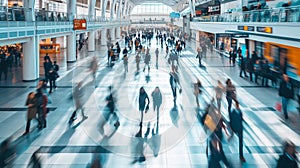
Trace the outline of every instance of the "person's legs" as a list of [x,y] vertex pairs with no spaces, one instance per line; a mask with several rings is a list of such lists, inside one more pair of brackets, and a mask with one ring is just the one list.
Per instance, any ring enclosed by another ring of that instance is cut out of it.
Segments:
[[242,71],[244,70],[240,69],[240,71],[239,76],[242,77]]
[[228,112],[230,115],[232,103],[232,99],[227,97],[226,97],[228,104]]
[[74,110],[70,118],[70,121],[74,121],[76,116],[77,109],[75,110]]
[[57,88],[56,84],[56,80],[53,80],[53,87],[56,88]]
[[218,109],[220,112],[221,106],[221,99],[219,98],[217,98],[217,103]]
[[28,119],[27,122],[26,126],[25,133],[29,133],[30,127],[30,125],[31,119]]
[[287,110],[289,99],[284,97],[282,97],[282,107],[285,118],[286,119],[288,119],[288,114]]
[[52,93],[53,84],[53,80],[50,80],[50,89],[49,93]]
[[243,131],[236,133],[238,134],[239,144],[239,156],[242,157],[243,157]]
[[196,103],[198,108],[200,107],[199,102],[198,94],[195,94]]
[[82,117],[83,119],[87,119],[88,118],[84,113],[84,109],[82,105],[81,104],[81,108],[80,106]]
[[44,114],[42,117],[42,127],[45,128],[46,128],[47,123],[46,118],[46,116]]
[[248,76],[245,69],[243,69],[244,75],[245,77],[249,77]]

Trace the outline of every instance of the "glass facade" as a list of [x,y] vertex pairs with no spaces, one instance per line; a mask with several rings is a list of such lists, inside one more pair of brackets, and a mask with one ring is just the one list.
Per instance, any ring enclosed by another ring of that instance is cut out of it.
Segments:
[[135,15],[142,14],[142,15],[149,14],[153,14],[160,15],[165,14],[169,15],[172,11],[173,12],[172,8],[168,6],[161,3],[143,3],[145,4],[138,5],[134,7],[131,13],[131,15]]

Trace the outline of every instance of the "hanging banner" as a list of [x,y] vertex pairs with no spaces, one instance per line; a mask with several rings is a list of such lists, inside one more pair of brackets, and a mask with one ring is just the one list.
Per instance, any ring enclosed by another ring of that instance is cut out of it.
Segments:
[[73,29],[76,30],[86,30],[87,28],[87,24],[85,19],[74,19],[73,22]]

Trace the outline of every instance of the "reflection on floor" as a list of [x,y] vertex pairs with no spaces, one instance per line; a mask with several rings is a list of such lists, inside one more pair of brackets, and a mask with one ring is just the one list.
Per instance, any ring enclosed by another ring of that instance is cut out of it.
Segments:
[[[179,76],[183,90],[181,94],[179,92],[174,105],[172,92],[170,88],[169,77],[170,68],[164,54],[160,55],[157,68],[153,63],[149,73],[141,71],[136,72],[135,53],[129,54],[129,72],[125,74],[122,59],[112,67],[108,67],[106,63],[106,48],[100,48],[69,67],[65,64],[61,65],[61,76],[58,80],[58,87],[51,96],[50,111],[47,118],[47,128],[40,131],[35,128],[36,122],[33,122],[30,134],[23,136],[25,128],[26,109],[24,105],[28,93],[35,90],[36,82],[29,83],[17,82],[0,82],[0,91],[5,97],[0,97],[0,140],[3,141],[9,137],[16,146],[17,156],[13,164],[14,167],[26,167],[35,152],[43,167],[85,167],[92,164],[93,160],[98,160],[106,167],[185,167],[207,167],[207,158],[206,154],[207,136],[202,126],[197,120],[197,113],[202,112],[211,98],[215,96],[214,89],[217,79],[223,82],[230,77],[236,86],[244,115],[244,153],[247,163],[240,163],[238,152],[238,140],[235,136],[228,142],[224,137],[223,148],[226,155],[234,167],[275,167],[278,156],[282,151],[281,143],[287,138],[292,140],[298,148],[300,144],[299,129],[299,116],[295,109],[296,105],[291,105],[290,120],[283,120],[281,114],[274,110],[277,91],[273,88],[262,87],[238,77],[238,67],[233,67],[224,62],[216,53],[210,53],[208,57],[203,59],[203,67],[199,68],[191,47],[183,52],[179,62]],[[141,114],[138,109],[138,102],[139,90],[143,85],[152,103],[151,94],[155,87],[159,87],[162,93],[162,103],[158,116],[150,103],[150,109],[144,116],[143,122],[140,123]],[[67,124],[74,109],[74,101],[72,97],[72,86],[79,81],[83,81],[84,97],[85,102],[84,109],[89,118],[82,120],[80,112],[72,125]],[[114,95],[116,99],[116,115],[109,115],[105,100],[109,93],[108,86],[112,86]],[[202,83],[204,90],[200,98],[200,111],[196,107],[192,84],[198,78]],[[88,69],[92,56],[96,56],[99,63],[95,82]],[[224,117],[228,119],[226,111],[227,105],[225,97],[222,101],[222,109]],[[156,46],[153,42],[150,53],[153,57]],[[142,60],[140,67],[145,67]],[[151,61],[155,62],[155,56]],[[164,49],[159,52],[165,53]],[[120,125],[116,124],[118,120]]]

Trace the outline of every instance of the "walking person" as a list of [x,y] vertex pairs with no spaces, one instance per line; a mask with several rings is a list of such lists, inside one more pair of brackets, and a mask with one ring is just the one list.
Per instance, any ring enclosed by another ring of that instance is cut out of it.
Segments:
[[177,92],[177,88],[179,88],[179,93],[183,92],[182,91],[182,90],[179,79],[178,75],[175,71],[174,69],[173,72],[170,72],[170,78],[169,80],[173,96],[174,106],[176,105]]
[[[216,134],[212,134],[210,137],[209,144],[208,144],[210,151],[210,155],[208,159],[208,168],[220,168],[222,167],[220,163],[221,160],[226,166],[226,167],[230,167],[230,164],[225,155],[222,144],[221,140],[220,140]],[[208,152],[207,150],[207,154],[208,156]]]
[[51,62],[51,58],[49,56],[47,52],[46,55],[44,57],[44,61],[49,60],[47,61]]
[[229,52],[229,64],[231,65],[232,64],[233,56],[233,49],[231,48]]
[[[159,87],[156,87],[155,89],[151,94],[153,101],[153,107],[154,113],[156,110],[157,114],[157,124],[159,120],[159,109],[162,103],[162,95],[160,91]],[[158,128],[158,125],[157,126]]]
[[98,69],[98,65],[97,58],[94,56],[91,61],[89,67],[89,72],[90,70],[94,81],[95,83],[96,81],[96,74]]
[[202,85],[199,79],[197,79],[197,82],[193,84],[194,86],[194,93],[196,100],[197,108],[201,107],[200,106],[199,101],[199,94],[203,93],[202,92],[201,88],[202,86]]
[[283,152],[280,156],[277,162],[276,168],[298,168],[298,163],[299,161],[296,154],[296,147],[294,143],[290,141],[285,141],[283,147]]
[[201,64],[202,56],[202,49],[203,48],[199,47],[197,49],[197,54],[196,58],[200,59],[199,60],[199,67],[202,67],[202,62]]
[[30,126],[31,120],[36,118],[37,108],[37,102],[35,97],[35,93],[34,92],[30,92],[27,97],[26,104],[24,104],[28,107],[27,110],[27,122],[25,131],[24,135],[28,134],[30,130]]
[[279,87],[279,95],[282,99],[282,107],[285,119],[288,119],[288,110],[287,112],[288,108],[289,100],[293,98],[294,96],[294,87],[292,83],[290,82],[289,77],[285,74],[283,74],[283,77]]
[[242,73],[244,73],[244,77],[248,77],[248,75],[246,73],[246,63],[244,58],[241,54],[239,57],[240,59],[240,77],[242,77]]
[[128,72],[128,59],[127,55],[124,55],[123,59],[124,69],[125,73]]
[[57,72],[52,68],[51,67],[48,73],[48,77],[50,84],[50,89],[49,93],[52,93],[53,86],[55,89],[57,87],[56,84],[56,80],[58,76]]
[[223,95],[224,91],[225,93],[225,88],[221,82],[220,80],[216,81],[218,82],[218,84],[215,88],[216,96],[217,106],[219,113],[221,109],[221,103]]
[[38,121],[39,122],[38,127],[38,129],[46,128],[46,122],[47,106],[48,100],[46,95],[43,92],[44,81],[39,81],[39,82],[36,94],[35,93],[35,97],[37,104]]
[[236,99],[236,89],[234,85],[232,83],[230,79],[227,79],[226,84],[226,97],[228,105],[228,111],[229,115],[231,114],[231,110],[232,102],[233,99]]
[[145,71],[146,66],[148,66],[148,74],[149,76],[150,68],[150,61],[151,57],[149,53],[146,53],[145,60],[144,61],[145,65],[143,71],[144,73]]
[[49,77],[49,73],[51,67],[52,69],[52,63],[48,60],[50,59],[44,59],[44,68],[45,78],[48,83]]
[[155,51],[156,59],[156,67],[158,67],[158,59],[159,51],[157,47]]
[[[145,113],[147,113],[149,109],[150,100],[148,96],[148,95],[144,89],[144,87],[141,87],[139,91],[139,110],[141,114],[141,121],[140,121],[142,124],[143,120],[143,114],[145,110]],[[147,106],[146,103],[146,98],[147,100]]]
[[75,101],[75,109],[73,113],[72,114],[72,115],[69,120],[69,124],[73,123],[74,120],[76,120],[76,114],[78,110],[81,110],[82,118],[83,120],[89,118],[84,114],[84,110],[83,106],[84,104],[82,98],[83,100],[83,91],[82,82],[80,82],[74,87],[73,92],[73,97]]
[[139,54],[137,54],[136,57],[136,63],[137,73],[139,71],[140,67],[139,68],[140,60],[141,58]]
[[239,106],[239,102],[237,100],[233,100],[235,101],[236,108],[232,110],[230,117],[230,126],[233,132],[237,134],[239,141],[239,157],[241,162],[246,162],[246,161],[243,155],[243,115],[241,110]]

